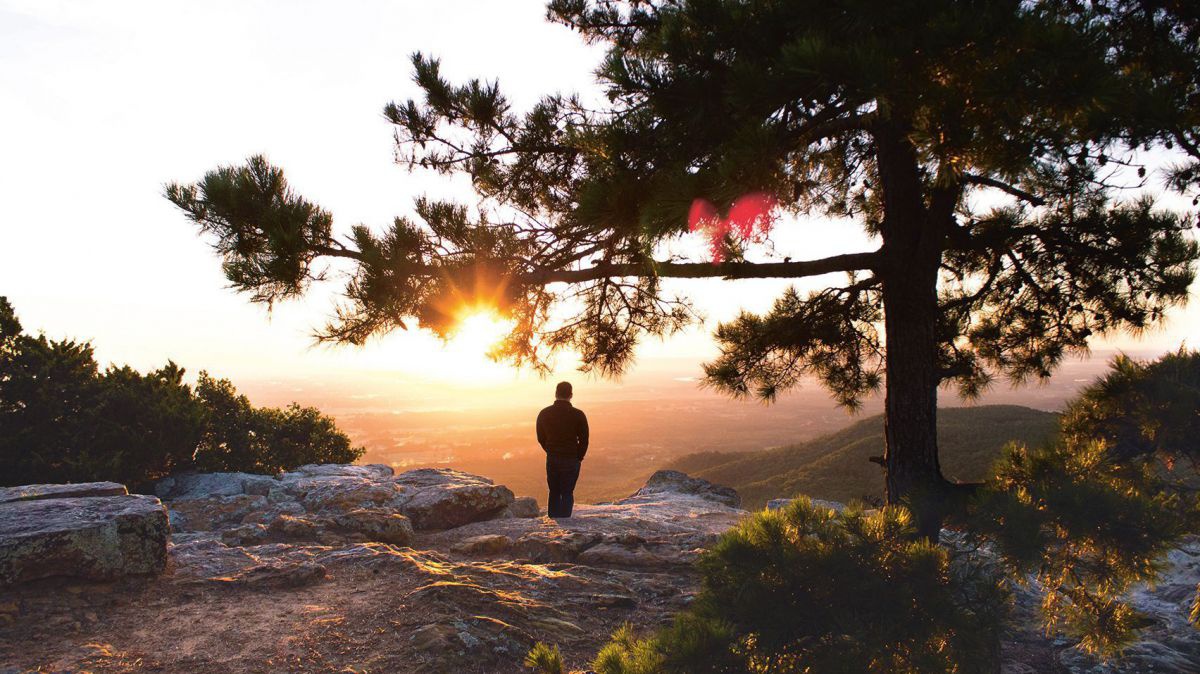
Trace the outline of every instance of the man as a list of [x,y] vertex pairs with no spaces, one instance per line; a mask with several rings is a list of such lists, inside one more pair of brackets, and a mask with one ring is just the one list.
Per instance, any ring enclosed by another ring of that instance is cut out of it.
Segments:
[[548,515],[553,518],[567,518],[571,516],[573,505],[573,491],[578,478],[582,461],[588,448],[589,430],[586,417],[582,411],[573,407],[570,401],[573,396],[572,384],[564,381],[557,384],[554,404],[543,409],[537,417],[536,430],[537,439],[547,456],[546,470],[549,490]]

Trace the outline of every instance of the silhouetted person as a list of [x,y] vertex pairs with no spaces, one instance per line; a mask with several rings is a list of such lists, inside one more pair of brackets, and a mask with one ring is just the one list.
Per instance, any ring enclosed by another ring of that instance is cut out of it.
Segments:
[[579,476],[581,464],[588,448],[589,434],[587,419],[582,411],[573,407],[570,401],[574,393],[570,382],[562,382],[557,385],[554,404],[543,409],[537,417],[536,429],[537,439],[547,456],[546,470],[549,490],[548,515],[553,518],[570,517],[573,509],[573,491]]

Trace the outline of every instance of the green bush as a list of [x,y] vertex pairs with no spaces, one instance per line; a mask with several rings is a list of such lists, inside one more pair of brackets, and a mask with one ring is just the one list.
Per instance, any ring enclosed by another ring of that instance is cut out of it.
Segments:
[[1085,389],[1067,408],[1064,414],[1063,432],[1071,436],[1103,439],[1116,460],[1125,461],[1157,455],[1171,464],[1181,458],[1189,459],[1193,467],[1200,459],[1200,370],[1200,352],[1180,350],[1149,363],[1143,363],[1122,355],[1112,361],[1109,373]]
[[628,627],[618,631],[592,664],[600,674],[640,674],[652,672],[935,672],[992,671],[998,656],[999,636],[1006,608],[1004,583],[986,566],[925,541],[915,540],[909,512],[897,506],[868,512],[854,506],[841,515],[800,498],[781,511],[760,511],[723,536],[699,563],[703,586],[692,608],[677,618],[672,626],[641,640]]
[[293,404],[285,408],[254,408],[246,396],[238,394],[231,381],[213,378],[201,371],[195,394],[205,413],[204,432],[195,453],[195,468],[204,472],[235,471],[258,473],[273,473],[311,463],[350,463],[360,457],[365,450],[351,446],[349,438],[338,429],[335,422],[315,408]]
[[542,642],[537,642],[524,659],[524,664],[533,669],[539,674],[562,674],[566,673],[561,653],[557,646],[550,646]]
[[313,407],[256,408],[226,380],[213,378],[201,371],[195,390],[184,382],[185,370],[171,362],[161,369],[143,375],[127,366],[99,371],[90,345],[69,340],[57,341],[25,334],[9,301],[0,296],[0,485],[15,485],[45,482],[118,481],[138,490],[171,473],[188,470],[274,473],[308,463],[349,463],[360,457],[365,450],[354,447],[332,419]]
[[1160,569],[1159,560],[1172,544],[1196,525],[1194,505],[1166,487],[1146,463],[1117,461],[1105,441],[1067,435],[1061,444],[1035,449],[1011,445],[991,478],[975,499],[966,521],[970,537],[993,545],[1013,579],[1030,582],[1043,595],[1042,609],[1047,629],[1075,637],[1083,650],[1104,656],[1114,656],[1135,637],[1140,618],[1123,599],[1133,584],[1154,581]]
[[78,481],[88,481],[101,477],[139,486],[189,466],[205,425],[205,412],[183,380],[186,371],[170,361],[165,367],[142,376],[130,367],[111,367],[98,379],[101,392],[99,403],[78,421],[87,425],[79,431],[80,443],[75,450],[81,461],[74,478]]
[[79,447],[87,441],[91,429],[77,420],[90,420],[100,401],[102,389],[91,345],[68,340],[50,341],[43,336],[33,337],[22,333],[21,325],[6,298],[0,297],[0,479],[6,484],[18,484],[42,481],[44,476],[51,476],[57,481],[73,480],[86,471]]
[[[1086,388],[1065,407],[1059,442],[1046,447],[1010,446],[973,503],[964,523],[973,538],[992,543],[1014,578],[1029,580],[1042,595],[1042,609],[1047,629],[1078,638],[1081,649],[1104,656],[1113,656],[1134,638],[1142,620],[1125,600],[1129,589],[1139,583],[1152,583],[1159,573],[1161,556],[1185,533],[1198,531],[1200,508],[1195,489],[1196,473],[1175,466],[1181,458],[1194,468],[1200,452],[1200,353],[1181,350],[1145,364],[1121,355],[1113,360],[1109,373]],[[1200,612],[1193,612],[1192,622],[1200,621]]]

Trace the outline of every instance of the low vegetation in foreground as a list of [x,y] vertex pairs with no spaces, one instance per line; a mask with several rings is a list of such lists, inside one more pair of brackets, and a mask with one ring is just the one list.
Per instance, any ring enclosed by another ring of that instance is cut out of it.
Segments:
[[[1075,638],[1080,649],[1104,657],[1116,657],[1136,636],[1141,618],[1124,599],[1132,586],[1156,579],[1161,556],[1185,534],[1196,531],[1200,502],[1188,484],[1200,453],[1193,428],[1200,385],[1200,354],[1181,351],[1149,364],[1117,358],[1110,374],[1084,391],[1068,408],[1056,440],[1038,447],[1013,442],[987,477],[952,515],[940,545],[917,537],[910,512],[900,505],[870,511],[857,504],[839,513],[800,497],[781,510],[762,510],[726,534],[701,558],[702,589],[695,603],[666,628],[639,635],[633,626],[622,627],[596,656],[591,666],[601,674],[776,672],[992,672],[999,666],[1000,642],[1017,591],[1036,594],[1046,629]],[[528,664],[547,673],[556,671],[544,645],[531,654]],[[1200,618],[1200,586],[1190,615],[1194,626]]]
[[26,334],[8,300],[0,296],[0,486],[12,485],[110,480],[141,489],[163,477],[183,470],[272,473],[309,463],[351,463],[363,454],[330,418],[315,408],[294,404],[284,408],[256,407],[227,380],[214,378],[202,371],[194,388],[184,381],[185,370],[172,362],[144,375],[127,366],[99,368],[90,344]]

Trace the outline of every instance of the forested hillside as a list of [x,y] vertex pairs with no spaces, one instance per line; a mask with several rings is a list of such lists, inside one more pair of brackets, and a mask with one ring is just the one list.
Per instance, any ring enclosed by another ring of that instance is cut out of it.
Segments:
[[[743,498],[743,505],[748,508],[761,507],[770,499],[803,493],[813,497],[840,501],[881,498],[883,485],[880,467],[867,459],[883,453],[883,415],[876,415],[864,419],[840,431],[810,441],[763,451],[740,453],[705,452],[687,455],[672,462],[668,467],[721,484],[734,487]],[[939,411],[938,432],[941,463],[946,476],[960,480],[982,480],[990,464],[997,459],[1002,448],[1011,440],[1039,446],[1051,439],[1057,428],[1058,415],[1015,405],[993,405],[961,408],[944,408]]]

